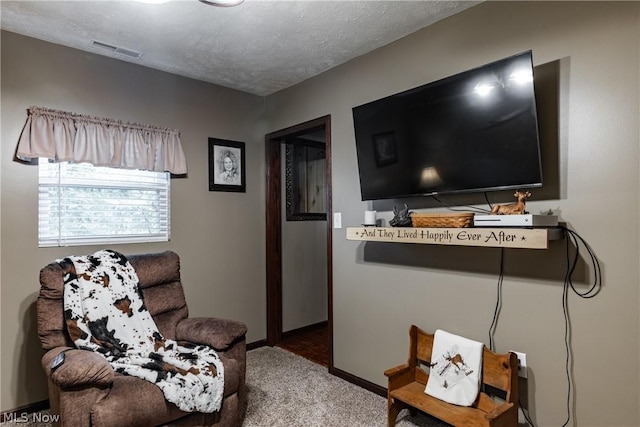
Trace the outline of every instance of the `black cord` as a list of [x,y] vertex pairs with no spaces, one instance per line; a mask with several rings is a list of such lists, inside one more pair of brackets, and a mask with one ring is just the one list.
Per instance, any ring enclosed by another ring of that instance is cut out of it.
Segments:
[[[568,267],[563,287],[562,301],[562,305],[564,317],[564,323],[565,332],[564,330],[565,358],[565,371],[567,379],[567,389],[566,404],[567,416],[566,420],[562,425],[562,427],[567,426],[571,418],[571,407],[572,385],[572,380],[570,367],[572,356],[570,342],[571,331],[570,326],[568,308],[568,285],[572,271]],[[570,266],[568,246],[568,236],[567,239],[567,265]],[[576,261],[574,257],[574,266]],[[576,255],[578,254],[579,250],[577,250]]]
[[522,410],[522,412],[527,423],[533,427],[535,427],[535,425],[529,415],[528,410],[525,409],[520,400],[519,398],[518,401],[519,406]]
[[[468,210],[462,209],[456,209],[440,200],[436,195],[431,195],[432,198],[437,202],[448,209],[452,211],[468,212]],[[475,206],[467,205],[459,205],[467,208],[471,208],[472,211],[482,213],[488,213],[491,211],[486,209]]]
[[[489,330],[489,346],[490,350],[495,351],[494,346],[494,338],[493,338],[497,324],[498,317],[500,310],[502,302],[502,288],[504,276],[504,248],[501,248],[501,253],[500,266],[497,289],[496,305],[495,308],[492,323]],[[535,425],[528,414],[528,410],[525,410],[520,400],[518,400],[519,407],[520,407],[527,423],[533,427],[535,427]]]
[[570,421],[571,417],[571,409],[572,383],[571,372],[570,368],[572,353],[571,355],[570,338],[571,334],[568,309],[568,294],[570,278],[575,268],[579,255],[579,246],[576,244],[576,252],[572,261],[570,255],[570,242],[575,242],[575,237],[574,239],[565,226],[564,228],[565,232],[566,250],[566,258],[567,268],[563,285],[562,304],[564,319],[564,333],[565,355],[565,374],[567,379],[566,414],[566,419],[562,426],[566,426]]
[[497,290],[496,303],[493,316],[492,322],[489,331],[489,349],[495,352],[494,345],[494,341],[493,337],[497,326],[497,322],[502,303],[502,287],[504,276],[504,248],[501,248],[500,263],[499,278],[498,276]]
[[490,201],[489,200],[487,193],[488,192],[485,192],[483,193],[486,201],[489,206],[489,213],[493,208],[493,207]]
[[[563,225],[560,225],[559,228],[563,229],[567,238],[566,247],[567,254],[568,272],[565,278],[565,284],[569,286],[577,296],[587,299],[595,297],[601,291],[601,270],[600,265],[593,251],[588,244],[579,234]],[[573,283],[572,277],[578,262],[580,250],[580,243],[584,246],[588,253],[593,267],[594,274],[594,278],[590,288],[586,292],[581,292],[576,289]],[[576,252],[572,261],[569,260],[570,246],[569,241],[573,242],[576,248]]]
[[[572,354],[570,345],[571,339],[571,330],[568,309],[568,300],[570,288],[579,298],[589,299],[594,297],[600,292],[602,284],[601,268],[598,260],[590,246],[579,234],[563,225],[558,226],[565,232],[567,269],[564,280],[562,298],[562,305],[565,325],[564,339],[566,355],[565,362],[565,370],[568,383],[566,404],[567,418],[561,427],[566,427],[569,423],[571,419],[571,404],[573,379],[571,373]],[[581,292],[577,290],[573,283],[573,275],[576,269],[580,254],[580,245],[585,247],[589,255],[594,273],[594,277],[593,282],[587,291]],[[534,424],[520,402],[519,402],[526,420],[532,427]],[[570,252],[571,243],[573,243],[576,249],[574,256],[572,258]]]
[[[602,285],[601,267],[598,260],[590,246],[579,234],[563,225],[558,226],[565,232],[567,268],[564,280],[562,298],[562,303],[565,326],[564,338],[566,355],[565,368],[568,386],[566,403],[567,407],[567,418],[561,427],[566,427],[571,419],[572,378],[570,366],[572,361],[571,343],[571,332],[568,309],[569,288],[579,297],[585,299],[593,298],[600,292]],[[588,290],[581,292],[573,285],[573,276],[579,260],[581,244],[586,249],[590,259],[594,274],[593,282]],[[502,287],[504,276],[504,248],[501,248],[500,270],[498,280],[496,304],[492,321],[489,331],[489,348],[494,352],[494,335],[501,306]],[[528,424],[534,427],[536,426],[519,399],[519,405]],[[574,244],[576,249],[573,259],[570,254],[570,243]]]
[[[567,426],[571,419],[571,407],[573,379],[571,373],[572,354],[570,345],[571,341],[571,326],[569,320],[568,306],[569,288],[580,298],[589,299],[594,297],[601,291],[602,281],[600,264],[593,251],[587,243],[579,234],[562,225],[559,227],[565,231],[567,269],[563,286],[562,303],[565,325],[565,331],[564,336],[566,357],[565,360],[565,368],[567,380],[567,418],[562,427]],[[584,292],[578,291],[573,283],[572,277],[576,269],[580,254],[580,247],[582,243],[589,255],[594,274],[593,282],[588,290]],[[573,243],[576,249],[574,256],[571,258],[570,251],[571,243]]]

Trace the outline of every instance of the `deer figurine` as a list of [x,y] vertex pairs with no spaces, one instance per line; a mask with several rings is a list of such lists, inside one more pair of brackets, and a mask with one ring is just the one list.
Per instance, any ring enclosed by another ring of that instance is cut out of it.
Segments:
[[491,210],[491,214],[503,215],[522,214],[528,213],[525,211],[526,203],[526,199],[530,197],[531,193],[528,191],[525,192],[517,191],[514,194],[518,202],[504,205],[497,205],[493,206]]

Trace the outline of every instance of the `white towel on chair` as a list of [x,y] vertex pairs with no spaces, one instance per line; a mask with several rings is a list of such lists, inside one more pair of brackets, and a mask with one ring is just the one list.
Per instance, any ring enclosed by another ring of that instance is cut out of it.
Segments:
[[469,406],[473,404],[477,397],[479,391],[481,378],[482,359],[484,344],[440,330],[435,330],[429,378],[425,389],[425,393],[446,402],[462,406]]

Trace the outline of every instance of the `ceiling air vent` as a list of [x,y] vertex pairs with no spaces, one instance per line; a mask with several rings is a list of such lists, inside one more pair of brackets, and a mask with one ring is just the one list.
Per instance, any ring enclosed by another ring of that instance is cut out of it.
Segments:
[[108,50],[112,52],[128,56],[137,59],[143,55],[139,52],[135,51],[131,49],[120,47],[103,42],[93,40],[92,42],[93,46],[103,49]]

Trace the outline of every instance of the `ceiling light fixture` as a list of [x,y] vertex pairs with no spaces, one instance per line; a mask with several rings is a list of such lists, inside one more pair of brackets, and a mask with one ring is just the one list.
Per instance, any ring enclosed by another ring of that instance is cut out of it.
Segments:
[[229,7],[236,6],[242,3],[245,0],[198,0],[201,2],[205,4],[214,6],[223,7]]

